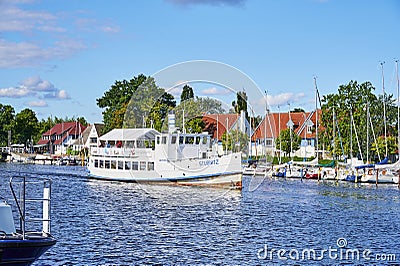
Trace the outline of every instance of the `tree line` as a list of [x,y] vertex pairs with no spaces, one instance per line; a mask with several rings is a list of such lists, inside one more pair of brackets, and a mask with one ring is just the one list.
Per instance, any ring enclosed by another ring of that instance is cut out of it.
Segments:
[[86,126],[88,121],[83,117],[62,118],[49,116],[47,119],[42,119],[39,121],[34,111],[28,108],[26,108],[17,113],[15,111],[14,107],[10,105],[5,105],[0,103],[0,147],[9,146],[9,132],[11,135],[11,144],[24,144],[31,143],[35,144],[41,138],[42,134],[51,129],[54,125],[59,123],[77,121]]
[[[327,150],[336,158],[349,158],[353,156],[376,159],[385,156],[386,146],[389,154],[397,153],[397,138],[398,130],[397,107],[392,94],[378,95],[374,94],[375,89],[370,82],[359,83],[351,80],[348,84],[340,85],[337,92],[329,94],[323,96],[319,103],[321,110],[318,138],[318,150]],[[152,127],[159,131],[165,131],[167,127],[167,115],[172,109],[175,113],[177,127],[188,132],[202,132],[206,126],[201,118],[205,114],[226,113],[220,101],[214,99],[195,97],[192,87],[184,85],[178,105],[172,95],[156,85],[155,80],[151,77],[141,74],[129,80],[116,81],[104,95],[97,99],[97,104],[103,111],[104,133],[114,128],[131,127]],[[280,145],[287,155],[290,151],[290,146],[294,150],[299,148],[301,138],[287,130],[282,130],[276,141],[275,145]],[[243,91],[238,91],[236,100],[232,102],[232,108],[227,112],[239,114],[242,110],[246,112],[246,118],[250,119],[247,110],[247,94]],[[231,136],[223,136],[222,140],[229,149],[234,149],[239,144],[234,140],[239,140],[247,146],[248,136],[239,136],[237,132],[230,132]],[[255,128],[261,121],[261,117],[253,114],[251,127]],[[383,121],[387,121],[386,126],[387,132],[385,137]],[[305,112],[301,109],[296,108],[291,112]],[[386,111],[385,118],[382,111],[385,106]],[[246,148],[240,146],[241,150]]]

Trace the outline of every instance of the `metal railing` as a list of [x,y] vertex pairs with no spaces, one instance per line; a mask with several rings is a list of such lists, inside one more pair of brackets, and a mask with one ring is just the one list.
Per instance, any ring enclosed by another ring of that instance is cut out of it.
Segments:
[[[27,235],[26,225],[27,221],[35,223],[42,222],[42,234],[50,234],[50,226],[51,222],[50,215],[51,210],[50,206],[51,196],[51,188],[52,180],[49,178],[36,178],[31,181],[27,181],[27,177],[23,176],[10,177],[10,186],[12,194],[18,210],[20,225],[20,229],[23,239],[26,239]],[[27,212],[26,203],[29,202],[42,202],[42,218],[32,217],[27,217]],[[39,184],[43,183],[43,198],[26,197],[27,185]],[[13,186],[17,184],[19,185],[19,200],[15,190]]]

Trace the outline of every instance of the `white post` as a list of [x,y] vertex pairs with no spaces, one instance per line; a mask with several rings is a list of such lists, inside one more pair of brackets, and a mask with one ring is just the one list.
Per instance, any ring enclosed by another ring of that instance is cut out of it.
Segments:
[[50,189],[49,187],[45,187],[43,191],[43,232],[46,233],[50,233]]

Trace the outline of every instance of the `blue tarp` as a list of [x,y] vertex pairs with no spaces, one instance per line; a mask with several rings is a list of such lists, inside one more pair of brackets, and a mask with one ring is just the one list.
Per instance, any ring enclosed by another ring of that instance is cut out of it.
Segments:
[[[357,169],[372,168],[376,167],[375,166],[375,164],[367,164],[366,165],[362,165],[354,167]],[[387,164],[389,160],[388,159],[386,156],[383,160],[377,163],[376,164],[377,165],[382,165]]]
[[379,165],[386,164],[390,161],[389,160],[386,156],[381,162],[375,163]]

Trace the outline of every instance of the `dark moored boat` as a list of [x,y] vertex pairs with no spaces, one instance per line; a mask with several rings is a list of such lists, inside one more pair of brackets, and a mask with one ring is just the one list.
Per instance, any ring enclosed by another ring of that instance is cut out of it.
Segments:
[[[15,202],[15,207],[19,217],[20,228],[16,230],[11,206],[4,201],[0,203],[0,265],[6,265],[21,266],[30,265],[42,255],[47,250],[56,243],[55,239],[50,233],[50,203],[51,179],[41,179],[35,178],[33,182],[28,182],[24,176],[10,179],[10,186]],[[25,193],[27,190],[27,184],[32,184],[36,187],[39,182],[44,185],[43,193],[43,197],[39,197],[26,198]],[[32,204],[30,207],[38,205],[42,205],[43,214],[42,218],[37,218],[31,213],[27,211],[27,203]],[[42,230],[30,231],[27,230],[27,225],[33,225],[38,222],[42,222]],[[19,188],[19,194],[14,190],[14,186]]]

